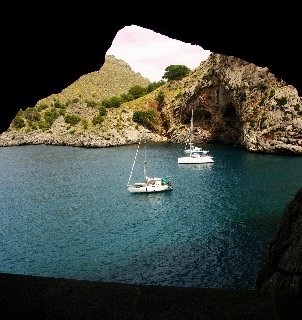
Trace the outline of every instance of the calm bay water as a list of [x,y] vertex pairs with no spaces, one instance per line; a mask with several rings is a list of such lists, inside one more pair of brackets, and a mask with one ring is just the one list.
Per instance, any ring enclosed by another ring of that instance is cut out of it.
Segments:
[[[197,165],[177,165],[177,157],[183,156],[182,145],[164,144],[151,144],[148,149],[148,176],[171,175],[174,188],[171,192],[152,194],[130,194],[126,187],[137,146],[91,149],[62,146],[25,146],[0,148],[0,239],[1,243],[0,262],[0,272],[111,282],[199,287],[252,289],[268,244],[277,231],[279,222],[285,207],[302,185],[302,158],[293,156],[255,154],[228,146],[211,146],[207,148],[214,157],[216,163]],[[134,171],[134,180],[142,180],[142,164],[137,162],[139,171]]]

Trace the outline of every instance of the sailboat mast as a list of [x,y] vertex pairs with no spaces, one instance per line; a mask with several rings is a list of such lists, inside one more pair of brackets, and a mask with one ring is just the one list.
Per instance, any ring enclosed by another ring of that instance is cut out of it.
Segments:
[[147,169],[146,154],[146,132],[145,134],[144,149],[144,155],[145,153],[144,160],[144,180],[146,183],[147,177]]
[[193,130],[194,132],[193,123],[193,108],[192,110],[191,121],[190,136],[189,146],[190,148],[190,155],[191,157],[192,149],[192,145],[193,141],[192,143],[193,137]]
[[130,174],[127,185],[130,183],[133,172],[137,157],[139,149],[141,142],[142,137],[141,139],[140,137],[140,140],[139,140],[135,156],[132,166]]

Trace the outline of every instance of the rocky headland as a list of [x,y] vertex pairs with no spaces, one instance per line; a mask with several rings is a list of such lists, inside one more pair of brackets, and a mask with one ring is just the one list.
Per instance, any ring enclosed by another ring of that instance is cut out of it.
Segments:
[[[194,143],[223,143],[241,146],[250,152],[302,154],[302,100],[294,87],[277,78],[266,68],[262,68],[238,58],[212,53],[207,60],[202,62],[198,67],[181,80],[169,81],[141,97],[121,103],[118,107],[109,108],[101,123],[97,123],[93,120],[99,113],[99,105],[106,99],[121,95],[126,95],[129,89],[136,85],[146,88],[151,82],[132,70],[127,63],[112,56],[106,56],[105,62],[99,71],[85,75],[58,94],[54,94],[39,101],[35,106],[19,111],[7,130],[0,135],[0,147],[34,144],[67,145],[85,147],[102,147],[123,145],[137,143],[144,128],[142,124],[136,121],[133,116],[135,112],[146,112],[151,110],[155,114],[150,127],[149,139],[155,142],[183,143],[187,137],[192,107],[194,111]],[[66,115],[79,117],[77,123],[66,122]]]

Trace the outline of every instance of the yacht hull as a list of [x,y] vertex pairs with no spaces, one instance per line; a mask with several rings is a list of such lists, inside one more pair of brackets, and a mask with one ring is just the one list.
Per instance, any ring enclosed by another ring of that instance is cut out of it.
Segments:
[[195,157],[191,156],[187,156],[178,158],[178,163],[181,164],[192,164],[209,163],[213,163],[214,161],[212,157],[210,156],[202,155],[200,156]]
[[127,188],[130,193],[150,193],[167,191],[172,190],[172,187],[167,185],[159,186],[157,186],[147,185],[143,183],[139,184],[138,183],[136,184],[130,185],[129,184]]
[[152,178],[146,177],[146,178],[145,182],[141,182],[127,185],[127,188],[130,193],[150,193],[167,191],[172,190],[172,187],[171,182],[169,177],[161,178]]

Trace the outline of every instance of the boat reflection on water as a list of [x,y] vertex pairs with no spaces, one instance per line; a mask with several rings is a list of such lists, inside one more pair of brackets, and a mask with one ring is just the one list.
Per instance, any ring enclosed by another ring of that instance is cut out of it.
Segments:
[[180,169],[187,170],[212,170],[214,163],[201,163],[199,164],[178,164],[178,166]]
[[151,206],[163,206],[165,202],[165,198],[169,193],[148,193],[147,196],[147,198]]
[[147,198],[147,200],[151,206],[162,206],[167,205],[167,202],[171,201],[170,196],[171,198],[171,193],[167,192],[156,192],[148,193],[149,192],[145,193],[144,192],[145,196],[143,196],[139,193],[131,193],[132,197],[136,197],[135,198],[138,204],[143,203],[145,203]]

